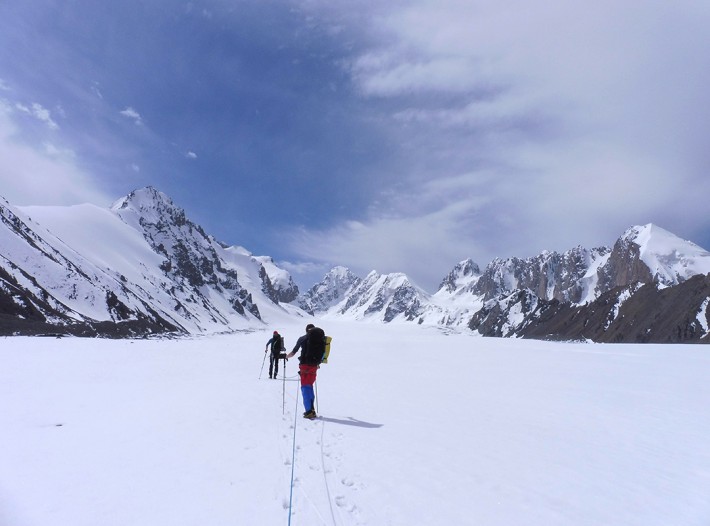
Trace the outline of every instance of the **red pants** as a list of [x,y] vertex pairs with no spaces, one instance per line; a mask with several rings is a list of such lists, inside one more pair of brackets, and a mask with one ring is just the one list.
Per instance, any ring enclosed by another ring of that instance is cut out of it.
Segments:
[[299,365],[300,377],[301,386],[311,386],[315,383],[318,366],[312,365]]

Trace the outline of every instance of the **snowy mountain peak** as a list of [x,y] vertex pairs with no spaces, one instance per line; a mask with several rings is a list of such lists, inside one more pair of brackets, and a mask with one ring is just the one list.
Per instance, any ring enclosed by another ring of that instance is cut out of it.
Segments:
[[180,226],[186,222],[184,209],[176,206],[168,196],[152,187],[148,186],[131,192],[126,196],[118,200],[112,205],[111,210],[115,212],[126,222],[136,227],[146,224],[159,224],[168,220],[175,225]]
[[406,275],[402,273],[395,273],[380,275],[375,271],[371,271],[368,276],[351,289],[346,298],[333,309],[336,313],[359,319],[369,319],[379,321],[390,322],[396,319],[412,321],[421,314],[424,303],[429,300],[426,293],[411,283]]
[[166,207],[177,208],[169,196],[148,185],[147,187],[136,189],[114,203],[111,208],[113,210],[120,210],[131,209],[142,212],[149,210],[161,209]]
[[327,273],[321,281],[310,289],[302,296],[298,300],[299,306],[308,312],[313,313],[327,311],[329,308],[338,303],[347,295],[350,290],[358,285],[362,280],[351,272],[348,268],[341,266],[336,266]]
[[620,239],[636,243],[641,249],[641,253],[648,252],[652,252],[661,254],[674,252],[693,255],[704,254],[708,252],[696,244],[690,241],[685,240],[666,230],[651,223],[645,225],[632,227],[625,232]]
[[444,291],[450,293],[468,286],[473,282],[475,282],[481,274],[480,267],[471,259],[469,258],[458,263],[446,277],[442,281],[439,287],[439,291]]
[[668,286],[678,284],[697,274],[706,274],[710,272],[710,253],[696,244],[681,238],[653,224],[649,223],[645,225],[632,227],[625,232],[617,242],[614,248],[614,252],[624,252],[628,258],[642,263],[647,267],[651,277],[663,286]]
[[328,279],[339,280],[348,279],[354,275],[347,267],[341,266],[336,266],[329,271],[325,278]]

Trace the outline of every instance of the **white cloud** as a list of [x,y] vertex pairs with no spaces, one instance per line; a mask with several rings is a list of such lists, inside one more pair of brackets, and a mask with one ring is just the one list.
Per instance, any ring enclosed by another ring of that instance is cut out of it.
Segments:
[[418,285],[433,291],[447,272],[458,261],[465,258],[468,249],[462,250],[465,240],[452,227],[454,218],[448,217],[451,211],[441,211],[431,214],[405,218],[372,218],[365,223],[351,221],[323,231],[296,230],[287,235],[290,240],[290,248],[302,257],[330,265],[343,264],[361,276],[372,270],[384,273],[405,271]]
[[197,157],[198,157],[196,153],[192,151],[188,151],[185,155],[188,159],[197,159]]
[[[70,149],[46,141],[34,146],[21,139],[19,127],[13,120],[13,109],[6,103],[0,102],[0,193],[14,205],[65,205],[89,202],[105,206],[111,202],[110,198],[99,190],[94,179],[79,166],[75,153]],[[27,108],[31,113],[34,109]]]
[[99,84],[98,82],[92,82],[90,89],[99,99],[103,100],[103,95],[100,89]]
[[383,273],[404,271],[418,284],[431,292],[456,262],[476,254],[481,257],[494,256],[495,246],[490,246],[484,228],[502,221],[501,217],[487,217],[496,199],[481,191],[490,181],[492,174],[478,173],[433,180],[409,191],[400,191],[384,197],[382,206],[372,208],[366,218],[360,221],[347,221],[323,230],[312,230],[297,228],[285,234],[289,242],[289,248],[303,258],[331,265],[343,264],[362,276],[373,269]]
[[476,72],[475,66],[462,57],[447,57],[435,59],[422,59],[410,62],[402,61],[403,57],[393,54],[372,54],[361,57],[354,63],[352,71],[360,86],[366,94],[388,96],[406,94],[417,91],[433,91],[464,92],[475,86]]
[[44,143],[44,152],[48,157],[57,159],[70,160],[74,161],[76,159],[76,155],[74,151],[70,149],[64,148],[59,147],[52,143]]
[[291,276],[298,286],[300,291],[304,292],[314,284],[319,282],[327,273],[333,267],[327,262],[316,262],[312,261],[300,262],[278,261],[276,265],[288,271]]
[[141,115],[133,108],[129,106],[124,109],[125,110],[120,111],[120,114],[125,117],[133,120],[136,125],[142,125],[143,123]]
[[59,128],[58,124],[53,120],[51,116],[51,112],[38,103],[32,103],[32,114],[39,120],[43,122],[51,129],[55,130]]
[[60,129],[59,128],[58,124],[52,119],[50,110],[46,109],[41,104],[34,102],[29,107],[21,103],[16,103],[14,108],[25,114],[29,115],[46,124],[49,129],[54,130]]
[[408,146],[402,153],[399,184],[377,197],[381,204],[356,222],[342,224],[325,231],[293,234],[314,244],[312,258],[325,253],[332,262],[354,261],[366,268],[405,270],[429,283],[449,270],[444,262],[462,248],[482,265],[494,256],[530,256],[542,250],[566,250],[580,243],[592,246],[611,243],[630,225],[655,222],[668,229],[708,231],[710,220],[700,197],[710,192],[704,138],[710,134],[710,107],[706,101],[710,86],[710,5],[682,0],[673,4],[633,2],[550,2],[534,6],[523,0],[488,1],[484,0],[419,0],[380,7],[374,17],[357,17],[370,45],[351,61],[347,69],[363,98],[376,98],[378,107],[390,110],[381,119],[396,143]]

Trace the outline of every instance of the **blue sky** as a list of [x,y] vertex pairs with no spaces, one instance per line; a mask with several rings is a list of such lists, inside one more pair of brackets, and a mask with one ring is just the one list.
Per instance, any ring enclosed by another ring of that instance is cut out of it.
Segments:
[[168,195],[210,233],[225,243],[242,245],[257,255],[270,255],[291,271],[301,287],[310,286],[334,264],[346,265],[358,274],[404,272],[431,293],[455,263],[470,256],[482,266],[495,257],[529,257],[542,251],[610,245],[630,226],[651,222],[710,249],[710,173],[710,2],[545,2],[461,0],[361,1],[121,1],[111,2],[30,0],[0,3],[0,194],[16,205],[95,203],[104,207],[136,188],[152,185]]

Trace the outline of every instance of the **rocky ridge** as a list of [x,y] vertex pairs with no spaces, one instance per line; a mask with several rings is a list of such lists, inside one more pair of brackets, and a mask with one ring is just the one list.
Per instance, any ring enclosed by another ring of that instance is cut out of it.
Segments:
[[255,256],[240,246],[227,246],[206,233],[164,194],[150,187],[131,192],[107,210],[87,204],[74,207],[16,207],[0,200],[0,328],[2,334],[69,334],[119,337],[176,334],[201,334],[246,329],[296,317],[346,318],[381,323],[415,323],[476,332],[485,336],[628,342],[708,342],[710,253],[652,224],[630,227],[611,247],[575,248],[562,253],[545,252],[530,258],[495,259],[482,269],[471,258],[460,262],[442,279],[438,292],[429,295],[400,273],[382,274],[373,271],[362,279],[344,267],[334,267],[320,282],[301,295],[288,272],[278,266],[270,256]]

